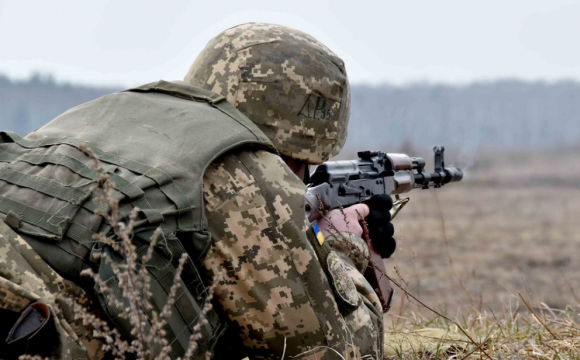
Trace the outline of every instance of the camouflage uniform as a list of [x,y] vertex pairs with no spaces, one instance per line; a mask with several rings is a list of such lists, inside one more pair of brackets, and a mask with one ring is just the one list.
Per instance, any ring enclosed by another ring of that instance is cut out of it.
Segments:
[[[80,288],[71,282],[64,279],[45,263],[24,239],[7,226],[4,222],[0,221],[0,309],[13,313],[20,314],[32,304],[44,303],[48,305],[52,320],[46,327],[55,326],[36,336],[44,336],[60,344],[52,354],[52,358],[61,360],[70,359],[100,359],[103,355],[100,342],[93,340],[89,331],[73,315],[74,311],[71,305],[63,300],[62,296],[66,296],[89,309],[91,305],[87,294]],[[0,345],[2,359],[7,355],[5,349]],[[50,333],[56,331],[56,336]],[[8,321],[6,317],[2,321]]]
[[[185,80],[215,93],[188,88],[178,83],[159,82],[118,94],[113,94],[71,110],[23,140],[12,140],[28,150],[18,150],[25,159],[39,155],[40,166],[46,159],[59,158],[55,165],[68,167],[76,176],[92,178],[79,154],[70,153],[70,149],[83,141],[102,149],[99,153],[108,173],[117,179],[117,189],[124,217],[135,205],[144,210],[136,220],[144,225],[135,229],[136,239],[145,241],[152,226],[162,226],[173,260],[185,247],[195,260],[208,249],[200,260],[207,270],[208,280],[216,283],[216,301],[230,332],[219,338],[223,326],[213,317],[206,336],[209,343],[217,339],[217,357],[248,356],[253,359],[293,358],[318,359],[382,357],[382,315],[377,297],[362,275],[367,251],[360,238],[349,234],[336,234],[322,241],[306,221],[304,209],[305,186],[276,154],[261,149],[273,149],[270,140],[282,155],[312,163],[320,163],[338,152],[346,139],[350,94],[343,61],[313,38],[301,32],[269,24],[249,24],[231,29],[214,39],[192,67]],[[28,212],[13,214],[4,206],[5,221],[17,229],[43,228],[46,239],[35,243],[42,256],[52,252],[52,258],[47,262],[77,281],[78,270],[91,265],[90,252],[98,250],[83,235],[110,230],[74,190],[75,199],[61,198],[71,215],[47,218],[57,197],[50,193],[22,206]],[[189,282],[183,287],[198,301],[205,292],[202,284],[185,276]],[[30,187],[27,176],[40,173],[34,165],[26,176],[11,178],[12,183]],[[203,179],[204,214],[197,205],[202,193],[195,178],[201,174],[206,169]],[[75,177],[67,176],[51,189],[70,188]],[[189,322],[195,311],[183,315],[177,327],[187,319],[187,330],[191,330],[196,322]],[[233,149],[209,164],[209,160],[227,149]],[[69,265],[62,269],[60,257],[66,257]],[[224,98],[252,120],[242,117]],[[45,215],[40,218],[30,216],[39,210]],[[10,186],[4,185],[7,192],[17,197]],[[196,275],[192,264],[189,273]],[[64,176],[55,172],[47,176]],[[183,331],[173,337],[183,337]]]
[[305,186],[290,170],[278,156],[262,151],[228,153],[209,166],[204,178],[204,191],[209,228],[214,241],[204,261],[210,278],[217,279],[216,297],[225,313],[239,327],[239,335],[250,359],[280,359],[285,350],[286,356],[303,359],[339,359],[338,354],[348,359],[359,359],[366,355],[376,359],[381,358],[382,314],[377,296],[361,274],[366,265],[357,259],[357,252],[343,242],[355,243],[361,239],[353,235],[347,240],[326,239],[343,246],[333,246],[350,256],[340,256],[362,300],[354,307],[344,306],[332,287],[313,247],[306,237],[309,226],[304,216],[304,200]]
[[[214,241],[204,262],[212,279],[221,271],[226,271],[225,276],[217,285],[218,300],[229,317],[235,324],[250,358],[279,358],[284,354],[292,357],[315,358],[378,358],[382,356],[382,314],[377,295],[363,277],[368,251],[363,240],[352,234],[334,234],[321,245],[313,237],[305,218],[304,205],[305,186],[277,156],[263,152],[246,152],[226,155],[211,165],[205,173],[204,190],[209,227]],[[346,140],[350,105],[350,89],[343,61],[327,47],[309,35],[297,30],[273,24],[249,23],[228,29],[210,40],[191,67],[184,81],[222,95],[266,134],[280,153],[286,157],[312,164],[322,163],[339,152]]]

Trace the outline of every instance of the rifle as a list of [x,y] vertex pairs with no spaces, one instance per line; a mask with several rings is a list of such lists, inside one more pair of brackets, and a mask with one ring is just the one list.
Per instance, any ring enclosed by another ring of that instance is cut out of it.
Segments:
[[[448,183],[460,181],[463,177],[463,173],[461,169],[454,167],[445,167],[443,146],[435,146],[434,150],[435,164],[434,172],[425,172],[425,159],[401,154],[365,151],[358,152],[359,160],[329,161],[319,165],[311,175],[307,189],[305,207],[306,215],[311,222],[321,218],[327,211],[369,201],[374,195],[386,194],[395,196],[391,213],[391,221],[409,201],[409,197],[400,197],[400,194],[406,193],[417,188],[425,189],[434,188],[439,188]],[[365,236],[370,252],[370,263],[364,275],[379,296],[385,313],[390,307],[393,291],[389,281],[384,275],[386,272],[383,260],[370,239]]]

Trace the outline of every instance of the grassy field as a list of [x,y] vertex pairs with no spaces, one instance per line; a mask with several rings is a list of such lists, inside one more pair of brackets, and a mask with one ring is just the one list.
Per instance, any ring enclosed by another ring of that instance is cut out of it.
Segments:
[[[576,348],[580,333],[575,322],[580,302],[580,262],[577,258],[580,250],[580,149],[568,149],[560,151],[495,153],[491,152],[477,154],[463,181],[440,189],[412,191],[411,201],[394,221],[398,248],[394,256],[386,262],[388,273],[425,304],[455,320],[481,341],[488,337],[495,339],[489,351],[497,354],[503,343],[504,356],[547,358],[577,358],[580,353]],[[386,317],[389,331],[400,331],[430,326],[457,329],[455,325],[436,316],[432,312],[397,289],[392,309]]]
[[[537,153],[486,154],[477,156],[472,167],[467,170],[464,181],[440,189],[416,190],[410,194],[411,201],[394,221],[398,243],[397,253],[387,262],[390,275],[397,277],[396,268],[413,293],[436,308],[444,307],[451,313],[469,308],[500,310],[508,303],[517,304],[518,291],[553,308],[562,309],[567,305],[578,304],[580,295],[580,261],[576,258],[580,253],[580,151],[567,150],[559,152]],[[401,307],[402,295],[399,291],[395,311],[403,312],[416,309],[408,304]]]

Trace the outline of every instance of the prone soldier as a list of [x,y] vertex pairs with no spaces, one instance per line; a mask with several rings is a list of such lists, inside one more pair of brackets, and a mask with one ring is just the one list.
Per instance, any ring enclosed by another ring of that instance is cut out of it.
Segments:
[[[308,165],[322,163],[338,153],[346,140],[350,101],[350,90],[343,62],[325,46],[305,33],[280,26],[267,24],[247,24],[227,30],[210,41],[195,61],[184,80],[189,83],[219,93],[244,114],[270,139],[282,157],[262,151],[242,154],[228,153],[209,167],[204,181],[209,227],[216,236],[204,262],[211,278],[225,268],[227,272],[223,280],[217,282],[216,295],[226,314],[238,326],[244,348],[251,349],[250,357],[278,358],[284,353],[297,358],[344,358],[382,357],[382,309],[376,294],[362,275],[368,263],[368,250],[361,238],[362,231],[357,214],[364,216],[370,212],[365,204],[344,209],[344,214],[329,214],[332,222],[322,221],[320,227],[322,242],[315,238],[311,225],[305,220],[304,198],[308,181]],[[393,243],[392,234],[385,241]]]
[[[216,359],[234,356],[267,359],[285,356],[299,359],[382,358],[383,335],[382,307],[377,295],[362,274],[368,265],[368,252],[358,220],[370,213],[367,205],[355,205],[312,225],[305,217],[304,200],[309,164],[319,164],[339,152],[346,140],[351,92],[343,62],[325,46],[304,32],[277,25],[249,23],[229,29],[212,39],[193,64],[183,82],[157,82],[104,97],[72,109],[23,139],[12,133],[2,133],[0,181],[0,212],[3,247],[21,258],[16,264],[12,255],[1,259],[0,307],[16,321],[3,329],[13,341],[3,346],[13,352],[30,351],[55,358],[69,359],[77,357],[100,358],[106,355],[54,294],[64,290],[83,303],[93,300],[113,325],[129,340],[133,331],[118,314],[122,309],[106,300],[102,282],[118,292],[119,280],[97,253],[111,252],[110,247],[92,239],[95,233],[111,233],[111,227],[96,210],[90,188],[96,177],[79,145],[90,146],[99,157],[113,184],[121,216],[126,216],[135,208],[140,208],[132,242],[145,247],[155,228],[161,227],[162,239],[155,253],[170,271],[183,252],[190,254],[182,276],[184,291],[168,321],[167,341],[171,344],[170,358],[181,357],[198,322],[207,284],[214,283],[216,309],[208,314],[194,359],[212,352]],[[384,230],[378,231],[393,253],[395,244],[388,211],[391,204],[383,198],[374,215]],[[161,308],[170,290],[165,278],[152,270],[155,294],[151,301]],[[47,327],[58,333],[57,340],[32,349],[33,336]],[[98,284],[79,275],[83,269],[92,269],[102,281]],[[43,267],[25,271],[36,262]],[[30,322],[30,314],[43,321]]]

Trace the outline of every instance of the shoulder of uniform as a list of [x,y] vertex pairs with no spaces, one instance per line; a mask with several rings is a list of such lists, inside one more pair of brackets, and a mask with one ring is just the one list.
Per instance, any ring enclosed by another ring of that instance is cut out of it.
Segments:
[[255,179],[237,155],[238,152],[231,151],[219,157],[208,166],[203,177],[203,189],[207,210],[212,211],[225,201],[241,191],[243,189],[255,183]]
[[229,152],[215,160],[207,169],[204,178],[204,194],[206,202],[206,209],[211,212],[225,202],[248,187],[252,187],[254,192],[259,192],[269,206],[271,212],[277,214],[276,218],[279,223],[283,223],[293,216],[297,216],[299,212],[303,212],[304,204],[305,186],[302,182],[288,167],[278,155],[262,150],[239,150]]
[[[299,182],[300,188],[304,187],[301,182],[278,155],[264,150],[235,150],[227,153],[214,160],[208,167],[204,175],[204,186],[222,187],[225,186],[232,191],[238,191],[243,188],[254,183],[258,180],[269,182],[273,185],[281,184],[287,182],[294,183]],[[303,191],[298,192],[303,195]]]

